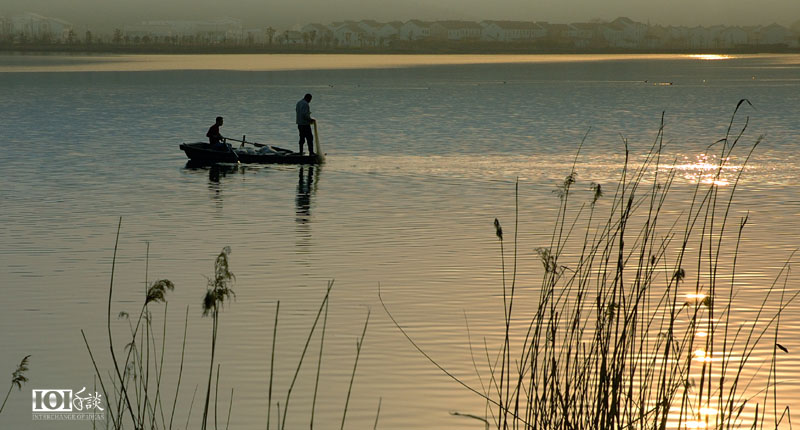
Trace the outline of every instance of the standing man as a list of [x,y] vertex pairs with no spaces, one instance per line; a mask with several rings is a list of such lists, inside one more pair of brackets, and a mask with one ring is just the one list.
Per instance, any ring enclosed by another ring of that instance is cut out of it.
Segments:
[[309,115],[311,115],[309,103],[312,101],[312,94],[305,94],[304,98],[298,101],[296,105],[296,121],[299,133],[299,153],[303,154],[304,141],[308,143],[309,153],[311,156],[315,155],[314,151],[313,140],[314,140],[311,125],[317,121]]

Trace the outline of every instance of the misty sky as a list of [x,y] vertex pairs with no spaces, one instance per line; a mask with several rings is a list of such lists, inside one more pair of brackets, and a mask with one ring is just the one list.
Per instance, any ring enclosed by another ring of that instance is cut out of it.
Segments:
[[344,19],[406,20],[414,18],[427,20],[446,19],[465,19],[469,20],[502,19],[545,21],[560,23],[587,21],[596,18],[610,20],[619,16],[626,16],[637,21],[655,24],[692,25],[748,25],[778,23],[788,26],[800,20],[800,0],[428,0],[319,0],[287,1],[265,0],[0,0],[0,16],[29,11],[48,16],[62,18],[76,25],[102,29],[154,19],[190,20],[199,19],[203,20],[226,16],[241,19],[247,27],[261,27],[269,25],[281,28],[312,22],[326,23]]

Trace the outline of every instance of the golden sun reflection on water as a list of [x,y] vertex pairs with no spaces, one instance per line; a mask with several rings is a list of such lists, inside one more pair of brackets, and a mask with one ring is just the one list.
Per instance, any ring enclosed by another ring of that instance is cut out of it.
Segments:
[[735,58],[736,57],[728,55],[712,54],[696,54],[692,55],[687,55],[688,58],[696,59],[708,61],[727,60]]
[[717,415],[718,412],[717,409],[709,407],[701,407],[699,411],[700,415],[709,416]]
[[718,55],[640,54],[357,54],[94,54],[63,57],[51,56],[45,61],[32,63],[0,62],[0,72],[42,72],[139,71],[187,70],[275,71],[396,68],[441,65],[494,64],[520,64],[577,63],[608,61],[649,61],[672,60],[716,60],[734,58],[729,56]]
[[[721,356],[717,357],[713,357],[704,350],[702,349],[697,349],[694,353],[694,361],[710,363],[711,362],[723,362],[723,357]],[[717,353],[713,355],[718,355]]]
[[[709,427],[714,427],[714,420],[717,415],[719,415],[719,411],[717,408],[709,406],[705,406],[698,409],[696,414],[693,418],[682,423],[681,428],[690,429],[701,429]],[[673,421],[669,427],[672,428],[676,428],[675,421]],[[673,420],[677,420],[677,416],[673,416]]]
[[731,160],[728,158],[721,160],[715,155],[711,155],[702,153],[695,156],[694,160],[685,155],[682,163],[667,168],[670,169],[675,169],[678,173],[682,173],[682,177],[691,183],[713,184],[719,186],[728,186],[737,173],[741,170],[742,166],[735,164],[729,164]]

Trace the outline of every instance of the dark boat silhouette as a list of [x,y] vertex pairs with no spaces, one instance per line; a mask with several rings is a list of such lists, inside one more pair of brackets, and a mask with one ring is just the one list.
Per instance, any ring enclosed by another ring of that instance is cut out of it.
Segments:
[[[313,155],[306,155],[282,148],[274,146],[246,140],[246,136],[242,136],[241,140],[230,138],[224,138],[225,147],[210,144],[206,142],[183,143],[179,146],[191,161],[197,163],[241,163],[264,164],[322,164],[325,160],[325,155],[322,151],[316,122],[314,125],[314,143],[316,151]],[[232,147],[227,141],[240,142],[240,147]]]
[[319,164],[324,162],[324,155],[318,152],[313,155],[306,155],[294,152],[290,150],[269,145],[265,145],[255,150],[242,147],[236,148],[220,149],[205,142],[198,142],[194,143],[184,143],[179,146],[192,162],[207,163],[236,163],[275,164]]

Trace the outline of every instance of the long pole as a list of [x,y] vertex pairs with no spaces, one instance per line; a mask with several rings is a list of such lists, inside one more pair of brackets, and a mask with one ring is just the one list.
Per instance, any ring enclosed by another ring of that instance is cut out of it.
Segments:
[[321,150],[321,146],[317,125],[317,121],[314,121],[313,124],[314,128],[314,132],[316,151],[315,151],[318,158],[322,159],[325,157],[324,156]]
[[261,147],[268,146],[268,145],[260,143],[248,141],[244,141],[244,139],[240,140],[228,137],[224,139],[229,140],[236,142],[238,142],[244,144],[249,144],[253,145],[257,147]]

